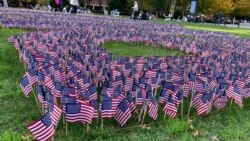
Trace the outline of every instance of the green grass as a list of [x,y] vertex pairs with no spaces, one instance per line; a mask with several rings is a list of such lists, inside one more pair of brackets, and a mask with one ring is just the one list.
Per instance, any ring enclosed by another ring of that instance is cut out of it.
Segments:
[[250,38],[250,29],[237,28],[222,26],[217,26],[212,24],[204,23],[196,23],[176,21],[165,21],[162,19],[156,19],[152,21],[163,24],[171,24],[180,25],[186,27],[187,29],[196,30],[205,30],[210,31],[223,32],[238,36],[246,38]]
[[[65,124],[63,124],[61,119],[57,128],[54,140],[59,141],[61,140],[66,141],[91,140],[117,140],[115,141],[132,140],[136,141],[143,140],[174,140],[190,140],[211,140],[215,138],[223,140],[242,141],[249,139],[250,135],[250,111],[248,110],[250,107],[250,100],[245,100],[243,109],[238,108],[234,103],[232,108],[227,107],[221,111],[216,111],[214,108],[209,115],[202,117],[198,117],[194,109],[191,110],[190,117],[193,121],[191,124],[187,124],[188,119],[186,118],[187,112],[187,108],[189,104],[190,98],[184,102],[184,118],[181,118],[179,114],[177,119],[173,120],[163,116],[163,112],[159,110],[159,116],[156,122],[148,117],[145,120],[146,127],[140,127],[137,121],[137,114],[133,115],[132,119],[127,123],[125,127],[121,128],[114,119],[104,120],[104,129],[102,133],[99,123],[95,119],[90,127],[91,131],[86,133],[86,126],[79,123],[69,124],[68,135],[65,135]],[[0,109],[0,141],[11,141],[32,140],[32,137],[26,126],[36,120],[41,116],[36,105],[34,98],[31,93],[30,97],[25,97],[19,88],[19,81],[24,72],[23,67],[18,58],[18,55],[16,51],[7,41],[10,36],[22,32],[21,30],[11,29],[0,29]],[[167,50],[163,53],[162,49],[152,48],[159,50],[155,52],[148,47],[145,55],[172,55],[171,51]],[[112,52],[118,49],[116,46],[127,48],[131,48],[132,46],[128,44],[123,45],[120,43],[106,43],[106,45],[111,44],[108,50]],[[130,50],[124,54],[130,56],[131,53],[141,55],[141,53],[145,51],[142,44],[135,48],[139,51]],[[173,52],[178,55],[178,50]],[[118,50],[117,55],[122,54]],[[158,108],[162,111],[162,105]],[[193,129],[190,128],[192,124]],[[198,132],[200,134],[194,134]]]
[[[238,36],[246,38],[250,38],[250,29],[238,28],[229,27],[225,26],[218,26],[213,24],[207,23],[194,23],[190,22],[174,21],[164,21],[164,19],[160,18],[156,18],[155,20],[151,20],[154,22],[164,24],[171,24],[183,26],[187,28],[187,29],[196,30],[204,30],[216,32],[222,32],[227,33]],[[128,16],[121,16],[121,18],[128,18]]]
[[155,46],[155,47],[143,44],[144,43],[142,43],[124,42],[106,42],[101,45],[105,48],[116,57],[121,55],[130,57],[135,56],[144,56],[146,57],[154,55],[161,56],[174,56],[185,55],[185,52],[182,52],[178,50],[173,50],[164,48],[161,46]]

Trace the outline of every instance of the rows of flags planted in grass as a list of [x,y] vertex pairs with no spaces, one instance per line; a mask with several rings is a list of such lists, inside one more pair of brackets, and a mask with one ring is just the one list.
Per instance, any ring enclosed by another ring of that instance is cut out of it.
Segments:
[[[0,9],[0,20],[5,27],[22,27],[36,29],[34,32],[13,36],[10,40],[18,51],[20,59],[24,63],[27,70],[20,82],[21,88],[26,97],[34,93],[39,108],[42,112],[41,118],[27,127],[38,140],[47,140],[53,136],[60,119],[70,123],[80,122],[89,126],[94,119],[101,120],[103,125],[103,119],[113,118],[123,127],[135,113],[135,109],[141,109],[137,119],[143,123],[144,117],[148,116],[157,121],[158,112],[164,112],[165,116],[173,118],[184,114],[177,112],[179,107],[188,109],[188,115],[191,108],[195,108],[198,115],[207,115],[213,107],[223,109],[230,100],[243,108],[243,99],[249,97],[249,86],[250,82],[249,69],[249,50],[250,40],[214,32],[200,31],[190,31],[178,26],[170,25],[162,25],[145,22],[111,19],[106,17],[74,16],[59,13],[53,14],[44,12],[26,11],[10,9]],[[147,44],[156,45],[160,44],[166,48],[174,48],[187,52],[187,56],[163,57],[154,56],[146,57],[137,56],[131,57],[120,56],[116,59],[106,50],[100,47],[100,43],[109,40],[131,42],[143,42]],[[183,103],[190,95],[191,99],[190,107],[183,107]],[[163,104],[163,108],[159,110],[159,104]],[[155,96],[158,90],[160,92],[159,97]],[[29,20],[23,17],[31,16]]]

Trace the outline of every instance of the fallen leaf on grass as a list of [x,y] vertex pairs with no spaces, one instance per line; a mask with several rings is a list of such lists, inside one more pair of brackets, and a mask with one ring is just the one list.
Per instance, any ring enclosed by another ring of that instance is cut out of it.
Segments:
[[215,141],[222,141],[216,137],[218,136],[212,136],[212,140]]
[[195,137],[199,137],[205,135],[200,131],[196,130],[194,134],[192,135]]
[[193,130],[194,129],[193,124],[193,120],[190,119],[188,120],[189,130]]
[[24,136],[23,134],[21,138],[24,140],[27,140],[32,137],[30,134],[24,134]]
[[150,126],[148,126],[145,124],[140,126],[142,127],[140,128],[150,130]]

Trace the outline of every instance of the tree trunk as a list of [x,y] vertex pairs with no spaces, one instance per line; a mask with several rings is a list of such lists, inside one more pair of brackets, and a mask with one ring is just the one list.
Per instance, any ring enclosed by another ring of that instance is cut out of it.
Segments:
[[23,7],[22,0],[19,0],[19,4],[18,5],[19,7]]
[[99,6],[102,6],[102,0],[99,0]]
[[184,0],[183,5],[182,17],[187,14],[186,13],[187,0]]

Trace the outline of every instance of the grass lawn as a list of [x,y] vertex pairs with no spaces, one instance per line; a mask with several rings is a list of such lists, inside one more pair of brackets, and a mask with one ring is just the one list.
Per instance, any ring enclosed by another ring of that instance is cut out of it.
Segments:
[[[210,31],[223,32],[231,34],[242,37],[246,38],[250,38],[250,29],[238,28],[240,29],[236,28],[223,26],[217,26],[213,24],[207,23],[196,23],[177,21],[164,21],[164,19],[158,18],[154,20],[151,21],[158,23],[165,24],[171,24],[180,25],[186,27],[187,29],[196,30],[206,30]],[[128,16],[121,16],[121,18],[128,18]]]
[[154,22],[165,24],[171,24],[180,25],[186,27],[187,29],[198,30],[204,30],[220,32],[230,33],[231,34],[246,38],[250,38],[250,29],[236,28],[229,27],[223,26],[217,26],[212,24],[204,23],[196,23],[176,21],[165,21],[162,19],[155,19]]
[[[151,47],[142,43],[121,42],[120,42],[106,42],[101,45],[108,50],[110,52],[116,57],[121,55],[126,56],[132,57],[133,56],[149,56],[153,55],[162,56],[176,56],[183,55],[186,53],[177,50],[173,50],[164,48],[161,46]],[[145,50],[146,47],[146,52]]]
[[[55,135],[55,140],[71,141],[86,140],[135,140],[187,140],[211,140],[215,139],[228,140],[248,140],[250,136],[249,128],[250,130],[250,111],[248,110],[250,107],[250,100],[245,100],[243,109],[238,108],[234,103],[232,108],[227,107],[221,111],[212,110],[211,114],[203,117],[198,117],[194,109],[191,110],[190,117],[193,122],[187,123],[188,119],[186,117],[190,98],[184,102],[184,118],[179,117],[174,120],[167,118],[163,118],[163,112],[159,110],[159,116],[156,122],[146,116],[145,122],[146,126],[140,127],[137,121],[138,114],[134,114],[125,127],[121,128],[115,120],[113,119],[104,120],[104,129],[102,133],[99,123],[95,119],[92,124],[90,132],[86,132],[86,126],[79,123],[69,124],[68,135],[65,135],[65,124],[63,124],[61,119]],[[37,119],[41,116],[36,105],[35,100],[32,94],[28,98],[24,96],[19,87],[19,81],[24,72],[22,65],[19,60],[16,50],[8,43],[8,39],[11,35],[23,32],[23,31],[15,29],[0,29],[0,110],[0,141],[11,141],[32,140],[32,137],[26,126]],[[166,55],[181,54],[180,52],[158,48],[143,47],[142,43],[132,50],[126,49],[135,44],[114,42],[112,43],[108,42],[103,45],[109,50],[117,55],[121,54],[130,56],[132,51],[136,55],[143,55],[147,56],[152,54],[157,55]],[[162,106],[158,108],[162,111]]]

